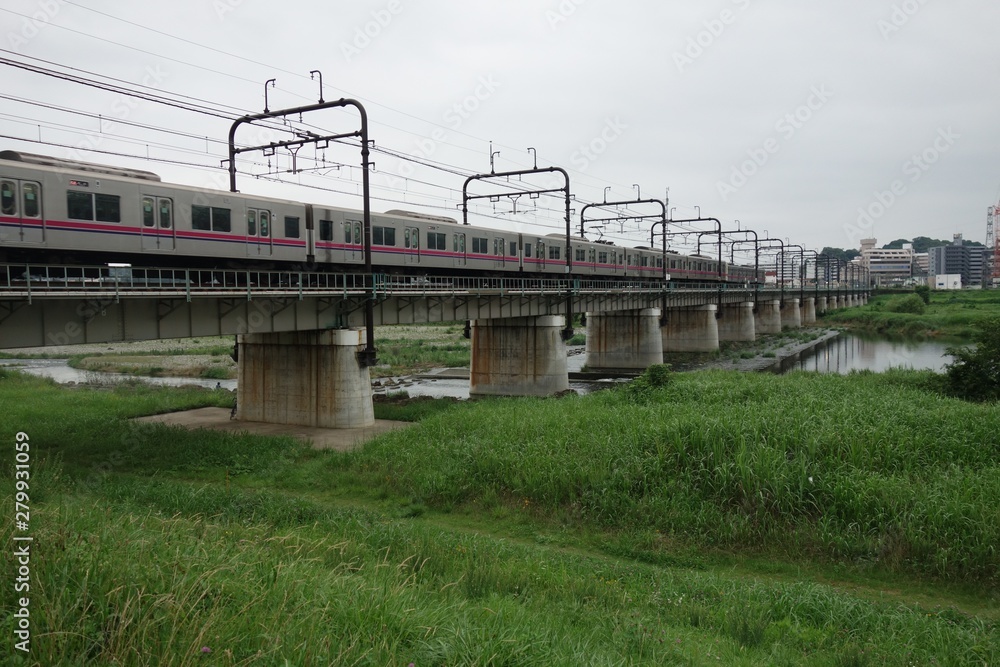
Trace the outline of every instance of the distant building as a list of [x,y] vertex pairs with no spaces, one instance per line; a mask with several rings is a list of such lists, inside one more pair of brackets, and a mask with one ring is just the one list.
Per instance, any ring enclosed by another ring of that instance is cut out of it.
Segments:
[[928,275],[934,278],[940,275],[960,275],[962,287],[983,286],[987,265],[985,254],[986,248],[982,246],[973,246],[965,245],[961,234],[955,234],[951,245],[932,248],[929,249]]
[[877,239],[861,239],[861,265],[868,270],[873,284],[877,286],[905,284],[909,282],[913,275],[913,254],[912,244],[906,244],[900,249],[885,249],[876,247]]
[[960,274],[939,274],[939,275],[934,276],[933,288],[939,290],[958,290],[962,288],[962,279]]
[[929,274],[929,254],[925,252],[926,253],[913,253],[913,277],[926,279]]

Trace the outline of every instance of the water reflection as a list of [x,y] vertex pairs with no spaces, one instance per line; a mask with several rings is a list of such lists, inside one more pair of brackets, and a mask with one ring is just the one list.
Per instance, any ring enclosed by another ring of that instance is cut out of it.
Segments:
[[782,366],[782,371],[801,370],[845,374],[855,370],[867,370],[882,372],[891,368],[930,369],[941,373],[953,358],[945,353],[950,344],[936,341],[890,340],[864,337],[850,334],[843,335],[815,348],[798,359],[789,359]]

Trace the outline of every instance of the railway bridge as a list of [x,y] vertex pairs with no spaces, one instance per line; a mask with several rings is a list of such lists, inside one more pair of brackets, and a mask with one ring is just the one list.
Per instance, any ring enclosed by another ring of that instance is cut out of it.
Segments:
[[663,352],[716,350],[720,341],[753,341],[756,336],[814,323],[819,312],[866,303],[868,295],[864,287],[831,284],[790,287],[611,280],[449,276],[339,274],[283,271],[68,266],[0,264],[0,349],[224,335],[237,335],[239,419],[340,428],[367,426],[374,422],[369,368],[358,357],[366,342],[366,325],[468,321],[472,344],[470,395],[550,395],[569,388],[564,340],[574,314],[587,315],[587,367],[594,369],[641,369],[663,361]]

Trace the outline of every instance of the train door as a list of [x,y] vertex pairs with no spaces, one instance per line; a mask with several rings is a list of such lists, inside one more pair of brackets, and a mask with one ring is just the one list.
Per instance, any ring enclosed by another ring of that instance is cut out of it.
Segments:
[[404,232],[405,264],[419,264],[420,260],[420,252],[419,229],[415,227],[405,227]]
[[454,266],[463,267],[467,265],[466,246],[466,234],[455,233],[453,237]]
[[175,247],[175,240],[173,206],[173,199],[144,195],[141,200],[141,208],[142,220],[140,230],[142,251],[173,251]]
[[359,220],[345,219],[343,224],[345,248],[345,261],[349,262],[360,263],[364,262],[364,250],[363,223]]
[[505,251],[506,253],[505,240],[503,237],[494,237],[493,244],[494,268],[504,268],[505,262]]
[[41,203],[41,185],[36,182],[11,179],[1,179],[0,184],[0,215],[6,218],[13,218],[17,231],[13,241],[24,243],[45,243],[45,229]]
[[271,230],[271,212],[264,209],[248,208],[246,215],[247,228],[246,233],[247,257],[264,257],[272,255]]
[[536,246],[537,251],[536,256],[538,261],[537,261],[536,265],[539,271],[545,271],[546,255],[547,251],[546,244],[543,239],[538,239]]

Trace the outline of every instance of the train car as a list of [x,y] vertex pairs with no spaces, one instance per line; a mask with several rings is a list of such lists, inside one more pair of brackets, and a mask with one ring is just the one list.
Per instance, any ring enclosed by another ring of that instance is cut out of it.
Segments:
[[155,174],[3,150],[0,154],[0,245],[5,261],[40,259],[54,263],[118,262],[149,266],[176,263],[172,258],[182,258],[190,266],[217,265],[221,259],[271,266],[277,263],[306,262],[309,241],[304,229],[306,206],[302,203],[162,183]]
[[[87,264],[125,263],[137,266],[282,268],[358,272],[365,262],[363,213],[356,210],[164,183],[155,173],[2,150],[0,154],[0,261]],[[568,258],[575,277],[661,280],[665,271],[673,281],[719,281],[720,263],[708,257],[682,255],[644,246],[630,248],[571,235],[567,259],[567,237],[561,233],[537,234],[458,224],[454,219],[399,210],[371,215],[372,264],[375,271],[396,274],[566,276]],[[744,283],[753,279],[752,270],[721,265],[721,279]]]

